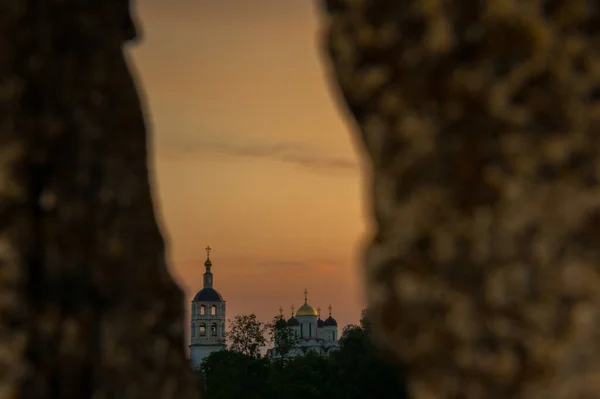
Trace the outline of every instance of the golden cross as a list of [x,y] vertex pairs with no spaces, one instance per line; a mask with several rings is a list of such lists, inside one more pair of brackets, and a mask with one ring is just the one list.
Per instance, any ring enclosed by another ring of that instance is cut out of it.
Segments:
[[205,249],[207,252],[207,258],[209,258],[211,249],[213,249],[209,246],[208,245]]
[[329,315],[331,318],[332,307],[330,304],[328,308],[329,310]]
[[295,308],[294,305],[291,305],[291,309],[292,315],[291,313],[292,317],[294,317],[294,312]]
[[319,305],[317,309],[318,313],[319,318],[321,314],[321,309]]
[[304,293],[305,299],[305,303],[307,303],[307,298],[308,292],[306,288],[305,287]]

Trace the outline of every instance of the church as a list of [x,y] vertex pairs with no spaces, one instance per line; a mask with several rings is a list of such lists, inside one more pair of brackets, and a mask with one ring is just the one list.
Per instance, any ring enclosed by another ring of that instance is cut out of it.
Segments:
[[[206,246],[207,257],[205,263],[205,272],[203,278],[203,287],[195,296],[192,301],[190,327],[190,360],[193,368],[199,368],[205,358],[214,352],[226,349],[226,303],[222,296],[213,286],[212,262],[210,258],[211,247]],[[304,297],[304,303],[294,315],[295,307],[291,307],[292,312],[291,317],[285,324],[296,334],[296,342],[288,355],[292,357],[301,355],[311,350],[321,354],[326,354],[339,349],[338,338],[338,328],[336,320],[330,315],[333,307],[329,306],[329,317],[323,321],[320,316],[320,308],[316,309],[308,304],[308,292],[305,288]],[[277,345],[267,351],[267,355],[273,358],[278,358]],[[280,308],[280,315],[284,311]]]
[[[338,341],[338,328],[337,321],[331,316],[332,308],[329,304],[329,316],[324,322],[321,318],[320,307],[316,309],[308,304],[308,292],[305,288],[304,295],[304,303],[294,315],[295,307],[291,305],[291,318],[287,320],[287,327],[293,331],[296,337],[295,345],[291,349],[287,356],[293,357],[305,354],[309,351],[313,351],[317,353],[326,355],[340,348]],[[277,344],[266,352],[272,358],[276,358],[280,357],[277,348]],[[280,315],[284,309],[280,308]]]
[[191,344],[190,345],[190,359],[192,367],[196,368],[200,367],[201,363],[210,353],[221,350],[226,349],[226,339],[225,335],[226,329],[226,302],[218,291],[213,288],[213,275],[211,271],[212,263],[210,257],[211,247],[206,246],[207,258],[205,262],[205,271],[203,279],[203,287],[195,296],[192,301],[190,333]]

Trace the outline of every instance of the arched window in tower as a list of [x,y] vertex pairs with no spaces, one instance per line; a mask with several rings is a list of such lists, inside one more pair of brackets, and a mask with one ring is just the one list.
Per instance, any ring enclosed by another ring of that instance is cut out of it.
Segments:
[[211,314],[212,316],[216,316],[217,312],[217,308],[216,305],[212,305],[211,308]]
[[211,336],[217,336],[217,325],[216,323],[212,323],[211,326]]
[[203,336],[206,335],[206,325],[203,323],[201,323],[199,329],[199,335]]
[[205,307],[206,306],[202,305],[200,307],[200,315],[205,315]]

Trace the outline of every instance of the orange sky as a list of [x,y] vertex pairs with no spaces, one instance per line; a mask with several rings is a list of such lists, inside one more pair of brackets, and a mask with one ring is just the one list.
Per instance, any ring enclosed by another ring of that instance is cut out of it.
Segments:
[[304,0],[143,0],[135,5],[144,40],[129,51],[149,107],[148,120],[154,140],[157,211],[162,221],[162,229],[170,247],[170,268],[190,300],[201,287],[206,245],[211,245],[215,285],[227,302],[228,318],[244,313],[255,313],[264,321],[270,320],[282,305],[288,318],[291,304],[302,305],[304,288],[309,290],[309,303],[326,309],[330,303],[340,326],[358,321],[363,300],[362,289],[357,272],[358,253],[367,228],[360,149],[353,145],[344,109],[337,105],[334,92],[330,89],[320,57],[318,37],[319,21],[315,3]]

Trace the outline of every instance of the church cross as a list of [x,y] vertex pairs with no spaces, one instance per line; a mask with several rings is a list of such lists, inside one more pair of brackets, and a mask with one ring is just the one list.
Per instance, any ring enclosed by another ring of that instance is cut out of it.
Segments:
[[305,299],[305,303],[307,303],[307,298],[308,292],[306,288],[305,287],[304,293]]
[[294,312],[295,308],[294,305],[291,305],[291,309],[292,315],[291,313],[292,317],[294,317]]
[[321,314],[321,309],[319,305],[317,309],[318,314],[319,318]]
[[280,316],[283,316],[283,308],[280,306],[279,310]]
[[211,257],[210,256],[210,252],[212,248],[209,246],[208,245],[205,249],[207,253],[207,258]]
[[328,308],[329,310],[329,315],[331,318],[332,307],[330,304]]

